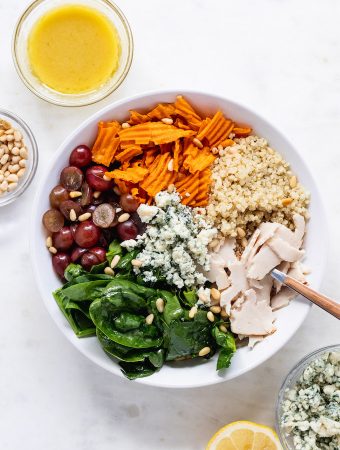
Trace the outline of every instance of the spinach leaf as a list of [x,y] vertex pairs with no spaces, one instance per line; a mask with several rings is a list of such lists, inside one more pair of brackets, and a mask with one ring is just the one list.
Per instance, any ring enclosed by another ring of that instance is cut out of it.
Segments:
[[179,294],[180,299],[183,303],[185,305],[189,307],[189,308],[193,307],[196,303],[198,298],[196,291],[192,290],[186,290],[188,291],[184,291]]
[[[98,299],[92,302],[90,308],[90,316],[94,324],[98,328],[110,339],[124,346],[132,348],[144,348],[157,347],[161,345],[163,339],[159,334],[158,329],[153,325],[147,325],[144,320],[137,329],[126,331],[120,331],[116,329],[114,320],[117,316],[117,306],[115,303],[115,298],[113,297],[109,299]],[[121,294],[117,293],[117,297]]]
[[130,312],[122,312],[119,316],[114,319],[114,324],[115,326],[118,331],[128,331],[136,329],[138,329],[142,324],[145,320],[143,316],[129,313]]
[[78,276],[86,274],[86,272],[82,267],[82,266],[78,264],[70,263],[66,268],[64,272],[64,276],[67,281],[72,281]]
[[166,338],[168,349],[166,359],[168,361],[185,358],[192,358],[198,356],[199,351],[208,345],[212,350],[208,357],[212,356],[215,346],[211,334],[211,323],[207,318],[205,311],[198,311],[194,319],[189,321],[172,321],[169,326],[165,328]]
[[116,266],[116,269],[120,269],[126,271],[128,271],[132,269],[132,266],[131,261],[136,258],[137,254],[138,256],[139,250],[137,249],[135,249],[127,253],[123,256],[121,258]]
[[159,293],[159,297],[163,298],[165,302],[165,305],[163,315],[164,320],[167,325],[170,325],[171,322],[177,320],[181,317],[183,316],[183,310],[176,295],[164,290],[159,290],[158,293]]
[[128,379],[133,380],[135,379],[149,376],[156,372],[157,370],[150,362],[146,361],[145,362],[139,363],[134,363],[120,362],[120,365],[123,373]]
[[74,284],[66,288],[59,290],[60,294],[63,298],[65,302],[70,300],[75,301],[84,301],[93,300],[99,297],[101,293],[111,280],[112,278],[109,279],[99,280],[83,282],[83,283]]
[[90,272],[92,274],[101,274],[104,270],[106,266],[107,268],[107,262],[105,261],[102,263],[98,264],[91,267]]
[[69,323],[72,329],[77,337],[86,337],[94,335],[96,330],[94,325],[92,321],[88,316],[88,305],[84,304],[84,308],[77,307],[78,304],[73,302],[68,302],[64,303],[64,299],[61,293],[62,289],[59,289],[53,293],[53,295],[60,309]]
[[217,344],[220,348],[220,350],[216,368],[216,370],[224,369],[229,367],[233,356],[236,351],[236,347],[235,340],[233,336],[230,332],[225,333],[219,330],[217,323],[212,330],[212,334]]
[[110,288],[118,287],[124,288],[146,299],[155,295],[156,291],[154,289],[146,287],[147,286],[142,286],[129,280],[124,279],[115,277],[107,286],[108,290]]
[[114,256],[118,255],[122,256],[123,252],[123,250],[118,240],[114,240],[110,243],[108,251],[106,254],[106,257],[109,264],[111,264],[112,260]]

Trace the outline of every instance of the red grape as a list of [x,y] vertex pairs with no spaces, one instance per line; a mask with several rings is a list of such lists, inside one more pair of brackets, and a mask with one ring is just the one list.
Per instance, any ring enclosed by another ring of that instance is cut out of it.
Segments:
[[67,190],[61,185],[56,185],[51,191],[49,197],[50,203],[53,209],[54,208],[59,208],[61,202],[69,199],[69,195]]
[[68,200],[63,202],[60,204],[60,210],[66,219],[70,220],[70,213],[72,209],[75,211],[77,217],[81,214],[82,210],[80,204],[72,200]]
[[103,203],[97,207],[93,213],[93,214],[92,218],[94,223],[101,228],[109,228],[114,220],[115,218],[115,209],[108,203]]
[[88,146],[84,145],[79,145],[72,151],[69,160],[69,162],[71,166],[75,166],[80,168],[88,165],[91,163],[92,157],[91,151]]
[[103,179],[103,177],[107,171],[107,168],[103,166],[99,165],[95,165],[88,168],[86,172],[86,180],[88,183],[94,190],[104,192],[102,191],[107,191],[109,189],[113,186],[113,180],[111,180],[107,181]]
[[72,234],[73,240],[75,236],[75,232],[76,230],[78,225],[76,223],[72,223],[70,226],[70,229]]
[[118,224],[116,228],[119,237],[122,241],[136,238],[138,234],[138,228],[135,223],[131,220],[127,220],[127,221]]
[[66,250],[70,248],[73,244],[74,240],[70,227],[66,226],[64,226],[57,232],[52,235],[52,239],[53,245],[56,249],[61,250]]
[[92,266],[99,264],[100,262],[98,258],[95,254],[90,252],[87,252],[83,254],[81,258],[81,264],[84,269],[88,271],[92,268]]
[[78,261],[82,255],[88,251],[88,250],[84,248],[77,247],[72,251],[71,256],[71,261],[74,263]]
[[120,204],[123,210],[127,212],[135,212],[137,209],[139,205],[138,201],[130,194],[122,194],[120,198]]
[[63,278],[64,276],[64,272],[66,268],[70,263],[71,261],[69,255],[65,253],[60,252],[52,256],[52,264],[54,269],[59,276]]
[[92,221],[88,220],[78,224],[77,228],[75,232],[75,240],[77,244],[81,247],[85,248],[89,248],[96,245],[100,237],[100,230]]
[[101,264],[102,263],[105,261],[106,261],[106,252],[105,248],[97,246],[98,247],[93,247],[89,249],[89,252],[95,254]]
[[77,167],[73,166],[68,166],[63,169],[60,176],[60,181],[64,188],[68,190],[69,191],[74,191],[78,190],[81,186],[84,178],[82,171]]
[[46,229],[51,232],[57,232],[63,227],[64,223],[64,218],[63,216],[58,210],[54,209],[50,209],[44,213],[42,221]]
[[90,204],[92,200],[93,196],[92,188],[89,186],[87,182],[84,182],[82,185],[81,190],[82,194],[81,201],[81,206],[86,206]]

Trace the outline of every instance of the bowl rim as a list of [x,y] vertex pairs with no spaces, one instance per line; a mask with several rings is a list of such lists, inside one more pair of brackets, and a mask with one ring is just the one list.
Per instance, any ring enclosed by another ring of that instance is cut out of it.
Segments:
[[28,125],[24,120],[14,113],[6,109],[0,108],[0,116],[5,117],[14,122],[25,132],[29,140],[29,144],[26,143],[26,146],[30,145],[28,158],[31,158],[31,166],[28,175],[23,183],[19,184],[19,187],[12,192],[5,196],[0,198],[0,207],[5,206],[13,202],[19,198],[26,190],[30,185],[33,180],[37,170],[39,158],[39,154],[37,142],[31,129]]
[[[120,106],[125,103],[143,99],[149,97],[155,97],[183,95],[203,95],[209,97],[211,102],[226,101],[233,107],[240,107],[250,114],[254,115],[273,129],[278,136],[292,146],[298,156],[302,161],[302,158],[297,150],[278,128],[265,118],[240,102],[230,100],[222,95],[205,91],[185,89],[180,89],[170,88],[168,89],[162,89],[146,91],[115,101],[102,108],[80,123],[78,127],[70,134],[66,137],[58,148],[50,162],[48,169],[41,180],[37,189],[33,206],[34,211],[37,209],[41,187],[45,184],[52,169],[58,159],[68,144],[81,131],[112,109]],[[294,335],[301,326],[310,311],[312,304],[307,304],[308,309],[301,319],[299,324],[289,338],[281,342],[272,350],[265,355],[258,358],[254,363],[249,366],[239,370],[239,372],[226,380],[222,377],[202,383],[193,381],[191,384],[181,385],[161,382],[163,383],[152,382],[152,377],[142,378],[133,381],[145,385],[160,387],[181,389],[202,387],[227,381],[240,376],[254,369],[269,359],[283,347]],[[53,320],[64,336],[74,345],[70,336],[65,333],[61,324],[57,323],[47,305],[45,292],[39,276],[39,269],[36,258],[33,257],[34,253],[33,245],[36,238],[36,232],[34,224],[34,214],[31,218],[30,237],[31,255],[33,270],[44,304]],[[329,230],[328,220],[324,210],[324,204],[319,189],[306,161],[303,158],[304,170],[313,182],[315,194],[319,201],[320,212],[324,218],[324,230]],[[322,264],[319,268],[320,278],[319,285],[324,274],[329,245],[329,233],[325,232],[323,235],[324,243],[324,256]],[[85,350],[77,346],[77,348],[80,352],[94,363],[115,375],[111,370],[107,368],[100,358],[89,356]],[[123,374],[117,376],[123,377]]]
[[285,437],[285,433],[281,425],[281,410],[282,404],[285,398],[285,394],[286,390],[292,388],[296,382],[298,377],[300,377],[303,371],[307,366],[309,364],[318,357],[327,352],[330,352],[336,350],[340,352],[340,343],[338,344],[333,344],[314,350],[306,355],[302,358],[291,368],[281,384],[278,395],[276,403],[275,412],[275,420],[277,433],[279,437],[281,444],[285,450],[294,450],[294,448],[289,446],[287,442]]
[[[29,81],[22,70],[17,55],[17,50],[18,36],[22,25],[31,12],[42,3],[46,3],[51,0],[35,0],[29,4],[21,14],[15,25],[12,40],[11,49],[13,62],[17,73],[20,79],[29,90],[31,92],[39,98],[51,104],[64,107],[81,107],[90,105],[98,102],[106,98],[119,88],[129,73],[133,59],[134,51],[134,41],[133,36],[129,22],[121,10],[115,3],[110,0],[94,0],[106,4],[117,16],[125,30],[128,44],[127,43],[128,50],[127,59],[122,73],[116,83],[112,85],[108,91],[91,100],[89,100],[86,93],[83,94],[82,101],[72,103],[68,103],[75,94],[57,93],[61,96],[62,100],[52,98],[36,89]],[[74,0],[74,4],[82,2],[80,0]]]

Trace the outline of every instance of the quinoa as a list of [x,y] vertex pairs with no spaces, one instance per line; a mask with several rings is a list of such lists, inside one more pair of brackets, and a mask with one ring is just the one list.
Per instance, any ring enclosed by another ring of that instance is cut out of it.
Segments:
[[219,150],[219,156],[215,161],[212,168],[212,182],[210,193],[209,204],[204,211],[208,218],[220,232],[221,237],[236,237],[242,228],[248,238],[261,223],[267,221],[278,222],[294,230],[293,215],[297,213],[308,219],[309,194],[299,182],[292,172],[288,163],[283,159],[281,155],[269,147],[268,142],[263,138],[255,136],[251,136],[244,138],[236,139],[233,146]]

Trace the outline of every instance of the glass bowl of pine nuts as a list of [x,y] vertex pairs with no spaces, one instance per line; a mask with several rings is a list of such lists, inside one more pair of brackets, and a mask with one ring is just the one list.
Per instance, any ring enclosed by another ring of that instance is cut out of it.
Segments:
[[0,109],[0,206],[4,206],[12,202],[22,195],[30,184],[36,172],[38,161],[38,149],[36,141],[30,129],[26,123],[16,115],[6,110]]

